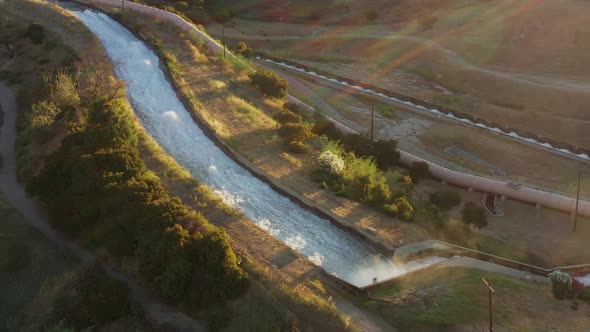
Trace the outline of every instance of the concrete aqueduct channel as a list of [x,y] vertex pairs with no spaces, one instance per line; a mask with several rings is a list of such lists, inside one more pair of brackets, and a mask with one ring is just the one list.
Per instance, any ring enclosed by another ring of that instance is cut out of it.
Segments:
[[[210,186],[229,204],[240,210],[260,227],[331,274],[359,290],[374,286],[374,278],[380,283],[414,270],[448,260],[435,256],[400,264],[396,264],[351,234],[335,226],[322,217],[322,213],[315,213],[284,196],[260,179],[264,177],[239,161],[233,153],[221,148],[218,139],[210,132],[204,132],[191,117],[162,71],[158,57],[141,41],[118,23],[106,15],[92,10],[77,10],[76,15],[103,43],[111,60],[115,63],[117,76],[126,82],[128,96],[141,123],[165,150],[197,178]],[[503,182],[453,171],[429,162],[433,175],[450,183],[498,194],[566,211],[570,210],[574,204],[570,198],[528,188],[510,188]],[[216,51],[223,50],[221,45],[175,14],[135,3],[127,2],[126,8],[171,22],[182,29],[196,32],[202,36],[209,47]],[[81,4],[94,5],[120,6],[119,0],[75,0]],[[402,158],[405,163],[424,160],[402,151]],[[590,203],[580,202],[579,214],[590,215]],[[313,112],[312,108],[289,96],[289,100],[298,102]],[[341,128],[350,131],[346,126],[336,123]]]
[[445,260],[435,256],[402,264],[396,264],[357,237],[343,230],[279,193],[233,160],[199,127],[176,94],[161,67],[157,55],[147,46],[121,25],[105,14],[91,10],[74,10],[74,14],[94,33],[103,44],[115,67],[116,75],[126,83],[128,97],[139,120],[149,134],[153,136],[166,152],[192,173],[194,177],[211,187],[225,202],[243,212],[246,216],[260,227],[331,274],[358,288],[372,284],[375,277],[379,281],[386,280],[412,270]]
[[[492,193],[521,201],[546,207],[566,212],[572,212],[576,204],[575,199],[546,191],[529,188],[525,186],[519,187],[510,186],[508,182],[459,172],[449,169],[401,150],[401,161],[406,164],[410,164],[415,161],[423,161],[429,164],[432,175],[448,183],[484,192]],[[126,1],[126,8],[138,12],[165,20],[175,25],[182,30],[193,31],[205,40],[208,47],[215,51],[221,51],[224,47],[188,22],[177,15],[166,11],[132,2]],[[77,0],[78,2],[93,5],[105,5],[115,7],[119,7],[121,3],[119,0]],[[578,214],[585,216],[590,216],[590,201],[579,201]],[[350,84],[331,79],[337,83],[350,88]],[[523,138],[522,140],[532,144],[536,143]],[[379,97],[387,97],[376,93],[374,94]],[[338,127],[346,127],[338,122]],[[437,111],[424,109],[424,111],[433,112]],[[288,96],[292,101],[297,99]],[[583,155],[584,159],[590,157]]]

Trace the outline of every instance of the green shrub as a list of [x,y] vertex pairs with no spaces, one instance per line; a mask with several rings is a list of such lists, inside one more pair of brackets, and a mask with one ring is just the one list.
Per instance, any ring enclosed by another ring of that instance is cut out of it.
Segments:
[[346,150],[353,153],[358,156],[365,157],[374,157],[374,149],[373,142],[367,137],[357,134],[346,134],[341,140],[342,143]]
[[422,179],[428,176],[429,174],[429,164],[425,162],[421,161],[417,162],[412,162],[412,163],[409,169],[409,172],[413,182],[418,183],[420,179]]
[[27,115],[27,124],[30,128],[35,129],[41,129],[49,127],[54,123],[55,119],[59,112],[58,108],[52,103],[44,100],[39,102],[32,105],[32,109]]
[[461,202],[461,198],[459,194],[453,191],[438,191],[430,195],[430,203],[442,209],[447,210],[459,205]]
[[304,142],[316,136],[311,132],[311,125],[302,122],[300,123],[287,123],[279,129],[279,135],[289,142],[295,141]]
[[551,272],[548,276],[551,282],[552,286],[552,290],[554,297],[561,300],[569,297],[571,293],[572,288],[573,280],[570,274],[558,270]]
[[391,199],[392,195],[388,185],[387,180],[383,173],[379,171],[373,159],[371,158],[359,157],[349,154],[345,160],[345,167],[341,174],[343,188],[342,193],[351,198],[377,204],[385,202]]
[[344,136],[342,132],[336,127],[334,123],[324,116],[319,113],[314,113],[315,121],[314,126],[312,130],[315,134],[319,136],[324,135],[332,140],[336,140],[340,141]]
[[396,165],[399,161],[400,153],[397,149],[397,142],[393,140],[379,140],[373,143],[374,157],[379,168],[385,170]]
[[283,109],[290,111],[300,116],[307,122],[313,122],[314,118],[310,115],[311,114],[302,108],[304,107],[302,107],[297,104],[290,102],[285,102],[283,105]]
[[268,70],[261,69],[249,75],[252,85],[258,89],[261,93],[269,98],[274,99],[280,99],[286,96],[288,89],[288,85],[287,81],[283,79],[278,75],[274,72]]
[[132,315],[132,307],[127,286],[123,282],[108,278],[100,266],[84,267],[83,270],[68,273],[59,277],[56,282],[63,284],[63,290],[57,294],[50,317],[45,318],[52,324],[59,322],[78,331],[86,330],[91,328],[99,330],[109,323]]
[[25,33],[25,36],[29,38],[33,44],[42,44],[46,37],[44,27],[38,23],[31,23],[28,27]]
[[472,202],[465,203],[462,213],[462,221],[468,225],[472,225],[476,228],[480,229],[488,225],[487,215],[484,209],[480,206]]
[[303,121],[301,117],[297,114],[288,110],[284,109],[278,111],[273,115],[273,119],[279,123],[279,124],[284,125],[288,123],[300,123]]
[[248,46],[245,42],[240,42],[235,46],[234,51],[235,53],[245,58],[252,58],[254,55],[254,50]]
[[407,197],[403,196],[405,197],[400,197],[396,198],[392,204],[388,204],[384,205],[385,211],[406,221],[410,221],[414,215],[414,209],[410,202],[408,201]]

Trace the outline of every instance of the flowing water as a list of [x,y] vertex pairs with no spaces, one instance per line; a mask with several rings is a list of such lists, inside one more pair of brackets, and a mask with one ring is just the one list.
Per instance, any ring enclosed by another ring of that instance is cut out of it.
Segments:
[[372,283],[374,278],[384,280],[424,265],[441,260],[438,256],[402,267],[394,265],[391,260],[376,252],[358,239],[296,204],[253,176],[227,156],[204,134],[178,99],[172,87],[159,67],[158,58],[145,44],[107,15],[89,10],[75,12],[81,21],[101,40],[111,60],[115,64],[117,76],[126,82],[128,96],[143,126],[153,136],[166,152],[176,159],[179,163],[192,172],[193,176],[209,186],[228,204],[240,210],[261,228],[330,273],[357,286],[364,286]]

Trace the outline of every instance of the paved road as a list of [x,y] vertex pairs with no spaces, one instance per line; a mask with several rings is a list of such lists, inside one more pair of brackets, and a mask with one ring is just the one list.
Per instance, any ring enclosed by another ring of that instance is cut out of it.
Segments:
[[123,282],[129,287],[133,299],[142,306],[148,318],[158,323],[170,325],[181,331],[201,332],[206,330],[203,325],[179,311],[160,302],[137,282],[109,266],[97,260],[94,254],[70,241],[54,230],[46,221],[46,214],[40,204],[34,199],[27,195],[22,185],[17,182],[16,175],[16,159],[14,146],[16,135],[16,119],[17,115],[15,95],[7,86],[0,82],[0,109],[2,109],[4,118],[3,125],[0,129],[0,156],[2,160],[0,172],[0,189],[7,201],[21,213],[29,224],[37,229],[58,246],[69,249],[81,259],[83,263],[90,264],[97,262],[102,265],[109,277]]

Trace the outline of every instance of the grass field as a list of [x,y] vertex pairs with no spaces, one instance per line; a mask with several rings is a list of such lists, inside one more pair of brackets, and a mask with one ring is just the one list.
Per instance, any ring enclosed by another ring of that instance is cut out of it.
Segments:
[[555,329],[562,330],[581,330],[589,324],[590,305],[581,302],[577,310],[570,308],[571,301],[560,301],[553,299],[549,286],[527,282],[497,274],[464,268],[444,268],[415,273],[403,278],[396,284],[374,291],[372,300],[367,301],[365,305],[380,313],[385,319],[396,322],[401,329],[412,331],[476,331],[483,330],[487,327],[488,299],[487,289],[483,283],[482,278],[490,282],[494,288],[494,306],[495,328],[500,331],[537,331]]

